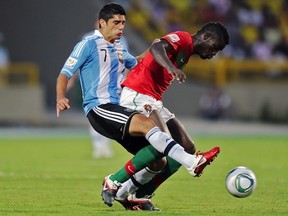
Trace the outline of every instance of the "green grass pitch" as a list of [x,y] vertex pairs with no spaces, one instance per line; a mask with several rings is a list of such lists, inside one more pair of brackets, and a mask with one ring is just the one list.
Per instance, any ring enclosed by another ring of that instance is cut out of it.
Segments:
[[[199,150],[207,150],[216,145],[221,146],[221,152],[214,162],[206,168],[204,174],[199,178],[192,178],[183,167],[159,188],[152,200],[157,207],[161,208],[162,212],[133,212],[124,210],[117,202],[110,208],[103,204],[100,196],[102,179],[107,175],[119,169],[131,156],[118,143],[112,143],[116,154],[113,159],[91,159],[91,153],[90,136],[73,136],[69,138],[69,133],[62,136],[30,136],[13,138],[9,137],[0,137],[0,215],[23,216],[30,215],[40,216],[49,215],[62,216],[110,215],[114,216],[141,215],[170,215],[181,216],[194,215],[200,216],[204,215],[211,216],[248,216],[264,216],[288,215],[288,136],[200,136],[193,137]],[[248,198],[235,198],[226,191],[224,184],[226,175],[229,170],[238,165],[247,166],[255,172],[257,179],[257,187],[254,193]]]

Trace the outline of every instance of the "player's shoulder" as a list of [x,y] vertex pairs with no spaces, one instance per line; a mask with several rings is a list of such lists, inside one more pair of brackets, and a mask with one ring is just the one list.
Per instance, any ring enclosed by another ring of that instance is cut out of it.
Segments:
[[82,41],[84,41],[84,43],[88,43],[89,45],[89,43],[93,44],[95,41],[96,40],[102,40],[100,39],[104,40],[104,39],[103,35],[98,31],[100,30],[94,30],[96,31],[85,34],[82,38]]
[[189,32],[185,31],[176,31],[169,34],[172,35],[176,35],[180,38],[192,37],[191,36],[191,34]]
[[189,32],[183,31],[175,31],[173,32],[172,32],[163,37],[164,39],[168,39],[170,41],[174,43],[175,42],[176,42],[189,39],[190,37],[191,39],[191,34]]
[[120,39],[116,40],[115,41],[115,47],[122,50],[123,51],[127,52],[128,51],[127,44],[123,43],[125,42]]
[[83,48],[91,46],[90,44],[90,40],[88,40],[85,38],[83,39],[76,44],[76,46],[77,48],[82,50]]
[[170,35],[180,35],[178,36],[187,35],[192,35],[188,32],[186,31],[182,31],[181,30],[177,31],[174,31],[167,34],[167,36]]

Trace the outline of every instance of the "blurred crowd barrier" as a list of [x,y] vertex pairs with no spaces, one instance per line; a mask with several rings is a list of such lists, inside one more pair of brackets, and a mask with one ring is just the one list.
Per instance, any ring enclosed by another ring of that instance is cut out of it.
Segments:
[[[214,85],[219,87],[231,98],[232,112],[229,117],[237,119],[253,119],[269,121],[287,122],[288,114],[288,100],[285,99],[288,88],[288,62],[272,60],[268,61],[252,60],[247,59],[243,60],[239,60],[226,58],[219,58],[208,62],[198,58],[192,58],[189,63],[184,69],[189,79],[205,85],[195,85],[194,87],[189,85],[182,86],[167,93],[169,99],[167,104],[172,107],[174,103],[179,104],[190,103],[185,106],[176,106],[173,110],[174,112],[189,116],[198,116],[198,102],[200,98],[205,92],[204,86]],[[16,62],[11,64],[1,73],[0,96],[1,100],[0,111],[0,123],[15,123],[24,122],[41,123],[46,120],[45,92],[39,80],[40,72],[37,64],[29,62]],[[183,101],[175,102],[179,95],[186,95],[189,94],[190,100],[183,96]],[[190,107],[186,110],[178,110],[182,107]]]
[[0,74],[1,76],[1,85],[4,86],[26,85],[30,86],[34,86],[39,84],[39,68],[37,64],[33,62],[15,62],[10,64],[9,64],[7,68],[3,69]]
[[38,123],[42,122],[44,117],[45,111],[45,99],[44,90],[42,86],[39,81],[39,69],[38,65],[32,62],[17,62],[13,63],[10,63],[6,68],[1,70],[0,77],[0,96],[1,100],[0,111],[0,124],[26,123],[26,122],[33,123]]
[[189,77],[198,80],[205,82],[212,83],[218,86],[223,86],[229,83],[238,82],[270,82],[288,82],[288,61],[279,61],[271,59],[266,61],[246,59],[241,60],[224,58],[220,58],[214,61],[205,61],[198,58],[192,58],[187,65],[184,70]]

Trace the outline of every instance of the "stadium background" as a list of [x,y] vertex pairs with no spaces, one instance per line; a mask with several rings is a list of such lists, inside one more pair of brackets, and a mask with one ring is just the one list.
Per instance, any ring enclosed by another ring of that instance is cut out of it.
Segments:
[[[125,33],[131,52],[136,55],[144,51],[153,39],[171,31],[178,30],[196,31],[199,27],[208,21],[221,21],[229,30],[231,43],[222,54],[217,55],[215,59],[208,62],[193,58],[185,70],[188,75],[188,83],[180,85],[175,82],[165,95],[164,103],[180,117],[199,118],[199,100],[211,87],[216,85],[222,89],[230,96],[232,103],[229,119],[233,120],[281,123],[288,123],[287,77],[288,67],[287,63],[288,49],[287,1],[281,0],[268,1],[262,0],[249,1],[245,0],[238,1],[224,0],[191,1],[187,0],[178,1],[168,0],[147,1],[132,0],[116,1],[125,7],[127,12],[127,24]],[[68,121],[57,121],[54,115],[55,99],[55,81],[62,66],[73,47],[82,35],[93,30],[98,11],[108,1],[84,0],[80,1],[74,0],[65,1],[47,0],[6,1],[0,0],[0,31],[5,36],[4,45],[8,48],[10,57],[10,67],[1,70],[0,95],[1,102],[0,111],[0,125],[14,124],[27,125],[57,125],[65,122],[74,125],[84,118],[79,103],[79,87],[69,93],[73,106],[69,114],[64,114],[63,119]]]
[[[228,28],[231,35],[231,46],[227,47],[223,53],[212,60],[204,61],[194,58],[186,69],[189,79],[185,85],[174,83],[165,96],[165,102],[180,118],[200,150],[209,149],[216,145],[221,146],[221,154],[201,178],[192,180],[185,169],[180,170],[157,190],[152,202],[162,210],[156,215],[191,215],[236,216],[249,215],[258,216],[267,215],[272,216],[287,215],[287,181],[288,177],[287,146],[288,117],[287,82],[287,29],[288,15],[284,0],[239,0],[235,1],[229,0],[158,0],[116,1],[124,5],[129,16],[125,32],[132,53],[138,54],[148,47],[151,40],[175,28],[193,31],[209,20],[221,20]],[[118,202],[111,209],[102,203],[100,194],[103,177],[113,172],[132,157],[121,146],[114,142],[115,158],[93,160],[91,156],[91,138],[87,129],[88,124],[79,105],[79,85],[69,93],[73,105],[71,110],[63,113],[60,119],[55,118],[55,82],[59,71],[74,45],[84,33],[89,32],[94,28],[94,21],[100,7],[109,1],[95,0],[0,0],[0,31],[5,36],[3,45],[8,48],[11,62],[8,68],[1,68],[0,56],[0,215],[27,216],[56,215],[88,215],[133,216],[135,212],[125,211]],[[232,112],[230,118],[219,121],[204,120],[200,117],[198,105],[200,99],[214,84],[223,89],[232,99]],[[239,200],[229,195],[224,186],[225,177],[230,168],[244,164],[256,173],[258,183],[255,193],[249,198]],[[268,42],[259,43],[258,33],[264,31]],[[261,48],[258,58],[250,52],[252,47]],[[150,212],[137,212],[137,215],[150,215]],[[269,6],[264,11],[258,9],[261,5]]]

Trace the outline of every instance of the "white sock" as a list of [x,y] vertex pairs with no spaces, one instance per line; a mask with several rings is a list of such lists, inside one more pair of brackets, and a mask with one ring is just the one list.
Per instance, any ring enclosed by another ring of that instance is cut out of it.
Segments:
[[161,171],[153,171],[147,167],[143,169],[134,174],[131,178],[122,184],[120,189],[118,190],[116,195],[116,199],[121,200],[125,200],[128,196],[130,194],[135,192],[140,186],[145,184],[149,182],[156,174],[160,172]]
[[154,171],[149,168],[150,167],[145,167],[145,168],[139,171],[133,175],[134,179],[139,183],[142,185],[143,185],[149,182],[156,174],[160,172],[161,171]]
[[132,177],[130,179],[121,184],[121,186],[117,192],[115,198],[115,199],[120,200],[125,200],[128,196],[130,194],[134,192],[138,189],[138,186],[135,185],[131,179]]
[[180,144],[176,143],[176,141],[172,139],[169,135],[161,131],[158,127],[154,127],[146,134],[146,138],[155,149],[160,152],[164,154],[169,156],[181,164],[187,169],[190,170],[193,168],[195,161],[195,155],[188,154]]

